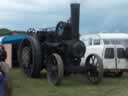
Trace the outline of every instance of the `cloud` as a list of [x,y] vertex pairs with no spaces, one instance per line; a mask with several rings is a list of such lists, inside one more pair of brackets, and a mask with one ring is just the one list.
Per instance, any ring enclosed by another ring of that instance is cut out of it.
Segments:
[[2,1],[1,1],[0,5],[0,9],[8,10],[17,11],[15,10],[20,11],[36,11],[41,10],[46,11],[50,9],[51,8],[57,8],[58,6],[58,8],[63,5],[67,5],[65,4],[69,3],[70,0],[62,0],[64,1],[60,0],[53,0],[55,1],[51,0],[4,0]]
[[124,4],[128,3],[128,1],[126,0],[84,0],[88,2],[84,2],[85,5],[91,8],[91,7],[94,8],[106,8],[113,7]]
[[[6,27],[14,29],[22,30],[24,29],[25,31],[28,27],[32,27],[32,26],[37,28],[40,27],[44,27],[55,26],[58,21],[60,20],[64,20],[66,21],[70,16],[70,9],[69,4],[72,2],[80,2],[81,4],[81,23],[80,27],[81,31],[84,31],[92,29],[97,30],[107,30],[104,28],[108,28],[106,26],[117,23],[116,21],[122,20],[123,21],[125,20],[121,19],[128,16],[127,10],[128,8],[128,1],[126,0],[2,0],[0,3],[0,27]],[[125,24],[127,24],[126,21]]]
[[[6,25],[14,26],[15,24],[15,26],[22,25],[22,24],[25,25],[29,25],[31,24],[29,23],[34,23],[30,25],[34,25],[35,23],[37,26],[37,22],[42,25],[47,25],[48,21],[49,20],[53,21],[53,20],[57,21],[56,18],[60,16],[61,16],[62,18],[61,14],[63,15],[65,14],[59,12],[63,12],[63,9],[65,9],[67,5],[68,7],[69,0],[62,0],[64,1],[58,0],[53,0],[55,1],[51,0],[3,0],[2,2],[1,0],[0,7],[0,21],[1,19],[0,26],[4,25],[2,26],[4,27]],[[58,14],[59,16],[57,16]]]

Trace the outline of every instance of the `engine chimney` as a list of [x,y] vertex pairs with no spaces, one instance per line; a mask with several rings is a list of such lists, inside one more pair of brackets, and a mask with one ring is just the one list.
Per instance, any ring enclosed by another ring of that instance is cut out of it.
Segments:
[[79,24],[80,10],[80,4],[78,3],[72,3],[71,6],[71,21],[72,31],[73,39],[79,39],[80,34],[79,33]]

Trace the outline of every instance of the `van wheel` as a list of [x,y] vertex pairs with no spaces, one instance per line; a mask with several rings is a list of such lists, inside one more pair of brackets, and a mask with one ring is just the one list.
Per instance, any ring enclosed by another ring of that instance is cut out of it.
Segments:
[[85,66],[87,67],[87,74],[86,72],[87,76],[86,74],[88,80],[93,84],[97,84],[101,82],[103,78],[103,72],[104,74],[103,68],[103,64],[102,60],[98,55],[94,54],[91,55],[87,58]]
[[64,72],[64,76],[67,77],[71,75],[71,72]]
[[109,77],[122,77],[123,76],[123,72],[106,72],[105,71],[104,76]]
[[122,77],[123,76],[123,72],[117,72],[119,73],[115,73],[115,77]]
[[5,95],[3,96],[12,96],[12,82],[10,74],[10,72],[8,64],[7,64],[4,62],[0,62],[0,71],[2,74],[4,78],[4,93]]
[[48,75],[47,73],[48,77],[48,82],[52,84],[52,85],[56,85],[55,86],[60,84],[62,80],[64,73],[63,61],[60,55],[56,53],[54,53],[48,56],[47,67]]
[[128,48],[126,48],[125,53],[126,58],[128,59]]

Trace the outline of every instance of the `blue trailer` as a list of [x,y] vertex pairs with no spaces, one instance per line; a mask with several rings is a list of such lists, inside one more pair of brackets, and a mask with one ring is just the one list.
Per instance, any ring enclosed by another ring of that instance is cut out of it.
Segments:
[[0,39],[0,44],[2,45],[3,44],[7,44],[18,43],[22,41],[24,39],[28,37],[28,35],[22,34],[18,35],[9,35],[1,36]]

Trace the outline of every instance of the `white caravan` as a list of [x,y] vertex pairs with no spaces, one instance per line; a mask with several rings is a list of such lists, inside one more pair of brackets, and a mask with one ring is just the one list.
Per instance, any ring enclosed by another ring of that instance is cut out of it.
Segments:
[[81,61],[81,65],[87,64],[86,63],[86,61],[88,57],[92,54],[96,54],[97,55],[102,59],[103,63],[104,70],[105,72],[114,73],[115,76],[122,76],[123,72],[128,71],[128,61],[126,54],[127,53],[126,48],[128,51],[128,34],[126,33],[88,33],[83,35],[79,38],[85,43],[86,47],[86,53],[84,57],[83,57]]

